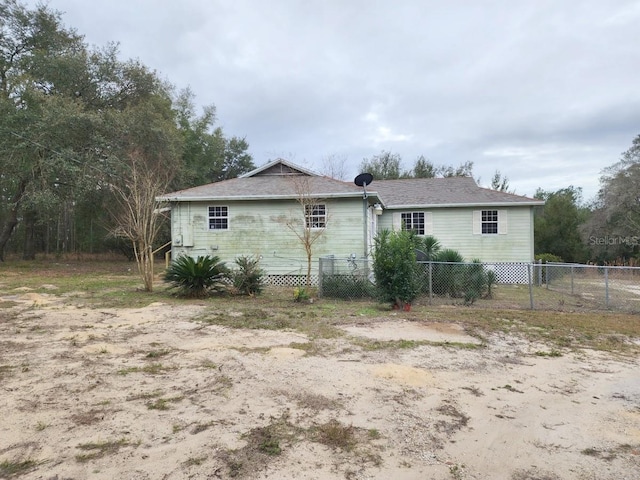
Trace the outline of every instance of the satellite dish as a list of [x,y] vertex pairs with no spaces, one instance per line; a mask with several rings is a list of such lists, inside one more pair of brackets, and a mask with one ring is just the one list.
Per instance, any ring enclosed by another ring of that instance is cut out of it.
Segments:
[[430,260],[429,256],[426,253],[419,249],[415,249],[416,259],[417,262],[425,262]]
[[364,187],[371,184],[373,180],[373,175],[369,173],[361,173],[355,177],[354,182],[357,186]]

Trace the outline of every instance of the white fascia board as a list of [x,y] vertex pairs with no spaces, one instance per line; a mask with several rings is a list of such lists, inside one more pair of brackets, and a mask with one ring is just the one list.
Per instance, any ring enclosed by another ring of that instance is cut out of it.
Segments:
[[[197,201],[242,201],[277,200],[298,199],[298,195],[255,195],[251,196],[179,196],[174,197],[168,196],[157,197],[158,201],[176,202]],[[326,199],[331,198],[362,198],[362,193],[358,192],[351,193],[337,193],[315,194],[309,194],[310,198]]]
[[387,206],[386,208],[391,210],[408,209],[443,208],[456,208],[498,207],[514,207],[537,206],[542,206],[546,203],[543,201],[529,201],[527,202],[493,202],[471,203],[460,203],[438,204],[431,204],[399,205]]

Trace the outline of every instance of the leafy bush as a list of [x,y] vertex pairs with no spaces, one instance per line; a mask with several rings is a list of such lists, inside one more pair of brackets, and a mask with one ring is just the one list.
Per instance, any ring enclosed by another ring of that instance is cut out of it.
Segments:
[[415,248],[422,254],[418,260],[421,261],[434,261],[441,250],[441,246],[438,240],[433,236],[426,236],[422,237],[418,236],[415,236]]
[[545,263],[559,263],[564,262],[562,258],[556,255],[548,253],[541,253],[543,254],[539,254],[535,255],[535,261],[536,263],[540,262],[544,264]]
[[376,282],[376,289],[379,300],[401,306],[414,300],[419,293],[420,285],[418,265],[416,261],[415,245],[411,234],[406,231],[394,231],[384,230],[375,238],[374,259],[373,269]]
[[232,283],[239,293],[251,296],[260,294],[263,290],[266,284],[265,273],[259,266],[259,259],[251,256],[240,256],[235,261],[238,268],[232,272]]
[[486,297],[489,298],[493,298],[493,294],[492,290],[493,286],[497,283],[497,275],[493,270],[489,270],[486,272],[487,276],[487,290]]
[[450,249],[443,249],[445,250],[440,250],[434,258],[434,261],[441,262],[459,263],[463,263],[464,259],[462,255],[456,250]]
[[366,277],[355,275],[324,275],[322,282],[322,295],[326,297],[346,299],[361,298],[370,298],[375,296],[375,287]]
[[[540,281],[543,283],[551,283],[551,280],[558,278],[566,271],[564,268],[553,267],[549,266],[550,267],[535,267],[534,272],[534,281]],[[552,263],[562,263],[563,259],[556,255],[548,253],[544,253],[535,255],[535,262],[543,264]]]
[[296,302],[305,302],[311,299],[311,292],[304,287],[296,287],[293,293],[295,303]]
[[220,261],[219,257],[215,256],[200,256],[195,259],[187,255],[183,255],[171,263],[165,274],[165,280],[171,283],[171,288],[177,288],[179,295],[189,297],[202,298],[208,296],[211,292],[223,290],[226,286],[226,280],[229,279],[230,273],[224,262]]
[[450,249],[445,249],[438,252],[435,258],[435,262],[444,262],[434,264],[432,273],[433,283],[433,292],[438,295],[447,295],[454,298],[462,297],[465,289],[466,265],[463,264],[464,259],[458,251]]
[[480,260],[474,259],[471,264],[465,265],[464,281],[463,284],[465,304],[471,304],[476,300],[484,296],[488,283],[488,277]]

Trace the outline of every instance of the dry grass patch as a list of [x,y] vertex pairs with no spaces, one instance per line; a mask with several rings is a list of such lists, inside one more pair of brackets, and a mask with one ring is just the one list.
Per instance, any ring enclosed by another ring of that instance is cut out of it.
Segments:
[[154,375],[158,375],[163,374],[171,370],[175,370],[175,367],[164,366],[163,364],[159,363],[151,363],[153,364],[146,365],[142,367],[135,366],[122,369],[118,370],[118,374],[123,376],[127,375],[131,373],[144,373]]
[[38,466],[38,462],[30,459],[15,461],[9,461],[7,460],[0,463],[0,478],[4,478],[8,479],[23,475],[34,469]]
[[[277,418],[272,418],[270,423],[264,426],[254,428],[242,436],[247,444],[240,449],[222,452],[218,457],[227,467],[229,476],[241,478],[251,473],[259,471],[297,442],[308,441],[324,445],[338,453],[347,455],[354,460],[379,466],[382,461],[380,455],[371,448],[371,442],[379,439],[381,434],[376,430],[369,430],[349,425],[345,425],[335,419],[306,428],[297,426],[290,422],[288,414],[286,413]],[[348,466],[349,461],[343,463]]]
[[104,418],[108,410],[102,409],[92,409],[85,412],[81,412],[73,414],[69,417],[76,425],[80,425],[85,426],[92,425],[101,422]]
[[107,455],[118,453],[122,447],[132,445],[124,438],[116,440],[97,442],[91,442],[77,445],[77,448],[88,453],[84,453],[76,455],[76,460],[82,463],[101,458]]

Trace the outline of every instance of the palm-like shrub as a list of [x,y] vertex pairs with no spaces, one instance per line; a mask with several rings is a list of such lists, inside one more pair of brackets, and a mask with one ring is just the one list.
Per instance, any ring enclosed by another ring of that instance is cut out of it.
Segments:
[[465,265],[463,265],[464,259],[458,251],[451,249],[439,250],[435,257],[435,262],[446,262],[435,264],[433,268],[433,292],[439,295],[447,295],[451,297],[461,297],[464,291],[465,273]]
[[265,278],[265,271],[259,267],[259,259],[251,256],[240,256],[235,261],[238,268],[232,273],[232,279],[234,287],[242,294],[251,296],[260,294],[264,288],[266,283]]
[[416,236],[416,248],[421,254],[420,256],[424,258],[419,258],[420,261],[434,261],[441,249],[441,246],[438,240],[433,236],[426,236],[422,237]]
[[466,304],[472,304],[476,300],[484,296],[487,289],[488,278],[484,267],[479,259],[475,259],[469,264],[465,265],[464,282],[464,298]]
[[165,274],[165,280],[169,282],[172,288],[178,289],[178,294],[182,296],[198,298],[202,298],[208,296],[211,292],[223,290],[226,286],[225,281],[229,279],[229,271],[225,264],[216,256],[200,256],[195,259],[187,255],[183,255],[171,263]]

